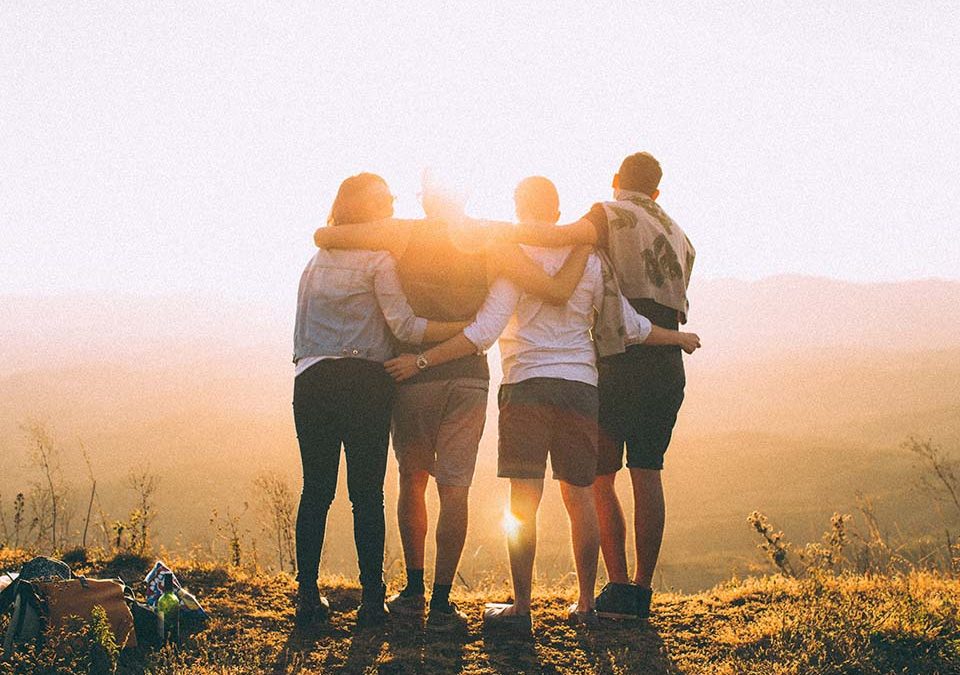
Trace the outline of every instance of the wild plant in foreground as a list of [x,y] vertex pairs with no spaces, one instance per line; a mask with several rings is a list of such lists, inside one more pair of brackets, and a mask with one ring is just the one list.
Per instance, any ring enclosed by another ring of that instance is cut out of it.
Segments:
[[764,540],[758,546],[782,573],[790,577],[796,577],[797,573],[790,559],[789,554],[791,544],[784,539],[783,531],[776,531],[766,516],[758,511],[754,511],[748,516],[747,520]]
[[215,528],[218,538],[227,542],[229,548],[231,564],[235,567],[240,567],[242,563],[243,551],[243,535],[241,526],[242,518],[249,508],[248,502],[244,502],[242,511],[238,514],[232,514],[229,508],[226,509],[224,518],[220,517],[218,510],[214,509],[209,523]]
[[254,481],[260,508],[264,515],[263,526],[264,532],[274,541],[278,562],[278,568],[283,571],[287,565],[292,573],[296,571],[295,540],[295,513],[296,501],[294,494],[285,480],[276,473],[262,473]]
[[48,629],[42,641],[20,645],[0,663],[0,674],[41,673],[89,673],[97,675],[116,673],[120,651],[105,611],[101,606],[95,606],[88,621],[73,615],[67,618],[63,626],[58,629]]

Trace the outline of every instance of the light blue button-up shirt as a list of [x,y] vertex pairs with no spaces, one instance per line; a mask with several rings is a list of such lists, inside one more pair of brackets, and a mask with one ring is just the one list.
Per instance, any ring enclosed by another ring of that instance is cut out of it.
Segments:
[[383,362],[395,356],[395,337],[405,342],[421,343],[428,320],[416,316],[403,293],[396,271],[395,261],[389,253],[377,251],[319,249],[307,265],[300,280],[294,342],[294,363],[309,357],[348,357]]

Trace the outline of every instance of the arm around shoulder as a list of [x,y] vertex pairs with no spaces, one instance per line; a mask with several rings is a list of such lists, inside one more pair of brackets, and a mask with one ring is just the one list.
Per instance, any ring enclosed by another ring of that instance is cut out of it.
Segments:
[[537,296],[551,304],[566,304],[582,277],[590,250],[589,246],[578,246],[573,250],[560,270],[552,277],[545,272],[541,266],[532,260],[515,244],[501,244],[494,249],[490,258],[491,264],[491,273],[495,276],[502,276],[513,282],[522,290]]
[[583,245],[595,245],[597,241],[597,231],[595,226],[588,218],[583,218],[575,222],[564,225],[557,225],[542,223],[528,223],[520,224],[517,228],[516,240],[521,243],[546,247],[557,247]]
[[384,220],[367,223],[320,227],[314,232],[314,243],[318,248],[335,249],[386,250],[399,257],[404,251],[409,235],[409,221],[397,221],[393,219]]

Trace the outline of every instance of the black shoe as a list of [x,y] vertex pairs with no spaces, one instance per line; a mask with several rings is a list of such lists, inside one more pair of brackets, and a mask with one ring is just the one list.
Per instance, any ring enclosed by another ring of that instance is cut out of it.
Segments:
[[329,601],[318,592],[315,582],[309,582],[298,587],[294,621],[299,626],[305,626],[311,623],[318,623],[327,621],[329,617]]
[[390,617],[390,612],[385,603],[385,587],[381,586],[379,588],[369,591],[365,589],[362,595],[361,603],[357,611],[357,625],[362,628],[367,628],[385,625]]
[[636,585],[634,587],[637,606],[637,618],[642,619],[648,619],[650,615],[650,608],[652,597],[652,589]]
[[605,585],[596,599],[595,606],[598,617],[621,620],[638,619],[638,595],[635,589],[640,588],[632,584],[616,583],[610,582]]
[[428,628],[439,631],[458,630],[466,630],[469,617],[453,603],[449,601],[443,605],[435,605],[431,602],[427,623]]

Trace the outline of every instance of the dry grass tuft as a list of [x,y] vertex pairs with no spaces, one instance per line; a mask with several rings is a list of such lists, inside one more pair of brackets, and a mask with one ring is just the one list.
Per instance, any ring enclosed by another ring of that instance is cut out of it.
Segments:
[[[322,581],[334,612],[329,625],[312,630],[295,630],[292,621],[292,597],[296,586],[288,574],[262,574],[253,569],[185,561],[171,561],[180,579],[200,597],[213,618],[203,630],[188,637],[180,650],[126,652],[120,655],[119,673],[165,673],[210,675],[225,673],[557,673],[819,673],[960,672],[960,583],[945,576],[920,571],[897,577],[842,575],[792,579],[776,576],[728,582],[708,592],[692,595],[659,594],[654,601],[654,617],[648,624],[604,623],[598,631],[578,630],[564,625],[565,608],[573,598],[573,588],[540,589],[535,598],[534,639],[495,639],[482,633],[480,615],[484,601],[507,599],[507,587],[455,592],[453,598],[472,619],[465,635],[445,635],[427,631],[414,622],[399,620],[383,631],[357,631],[355,626],[359,587],[339,577]],[[131,556],[90,562],[85,574],[121,575],[129,581],[140,579],[153,561]],[[10,551],[0,552],[0,567],[9,568],[22,560]]]

